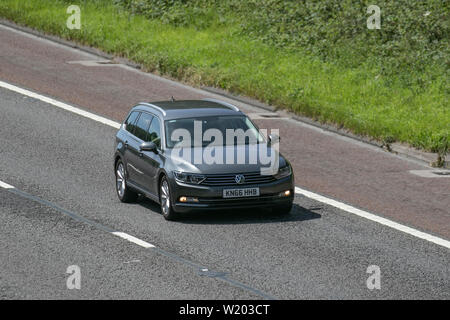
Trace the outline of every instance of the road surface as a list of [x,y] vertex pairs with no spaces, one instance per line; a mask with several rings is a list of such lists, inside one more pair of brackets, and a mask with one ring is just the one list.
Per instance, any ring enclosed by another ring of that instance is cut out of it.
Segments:
[[[161,216],[157,205],[143,198],[134,204],[121,204],[115,195],[112,162],[115,128],[57,107],[26,95],[0,88],[0,200],[0,299],[88,298],[153,299],[335,299],[450,299],[450,248],[351,213],[347,210],[297,194],[291,216],[281,218],[264,211],[186,214],[178,222],[167,222]],[[261,128],[280,128],[282,152],[293,162],[297,186],[353,206],[445,241],[450,238],[450,183],[448,178],[426,178],[411,174],[410,170],[429,169],[419,163],[408,161],[365,145],[282,118],[260,119],[259,114],[267,111],[236,103],[255,118]],[[216,97],[203,91],[168,81],[121,65],[91,66],[80,61],[101,60],[94,56],[0,27],[0,80],[70,104],[120,122],[131,106],[136,102],[166,99],[173,95],[180,99]],[[79,266],[81,273],[81,290],[68,290],[66,283],[69,276],[66,271],[71,264]],[[381,288],[372,290],[367,288],[367,267],[377,265],[381,272]],[[117,236],[117,232],[135,237],[135,242]],[[145,248],[139,241],[155,246]]]

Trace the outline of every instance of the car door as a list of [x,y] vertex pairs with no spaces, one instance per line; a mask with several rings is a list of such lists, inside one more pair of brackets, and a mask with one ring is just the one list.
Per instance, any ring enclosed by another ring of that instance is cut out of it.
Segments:
[[130,142],[133,138],[136,125],[136,123],[140,115],[140,111],[132,111],[124,123],[124,129],[117,142],[119,147],[122,152],[124,162],[128,174],[127,179],[130,181],[132,181],[128,168],[128,163],[130,160],[131,154],[128,148]]
[[143,155],[139,148],[141,144],[147,140],[148,130],[152,121],[153,117],[151,114],[142,111],[135,125],[133,135],[129,136],[127,148],[127,169],[129,180],[130,181],[138,186],[138,187],[146,189],[145,186],[145,175],[143,165],[141,158]]
[[161,120],[156,116],[154,116],[148,130],[147,136],[147,140],[156,144],[157,148],[157,152],[147,151],[142,152],[142,156],[140,158],[140,162],[139,166],[144,173],[145,179],[143,182],[143,186],[152,194],[157,195],[158,193],[157,177],[159,169],[162,165],[163,158],[161,152]]

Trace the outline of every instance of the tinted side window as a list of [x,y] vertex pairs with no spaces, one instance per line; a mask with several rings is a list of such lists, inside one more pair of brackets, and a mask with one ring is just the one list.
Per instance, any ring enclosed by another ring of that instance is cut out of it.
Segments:
[[148,136],[148,129],[152,120],[153,116],[149,114],[145,113],[141,113],[141,115],[138,120],[136,124],[136,129],[135,127],[134,135],[144,141],[148,141],[147,134]]
[[125,129],[129,132],[133,134],[135,127],[135,123],[137,118],[139,114],[139,112],[135,111],[131,113],[125,122]]
[[161,135],[160,123],[159,119],[156,117],[154,117],[151,123],[150,127],[148,131],[148,141],[154,142],[158,147],[159,149],[161,145],[160,137]]

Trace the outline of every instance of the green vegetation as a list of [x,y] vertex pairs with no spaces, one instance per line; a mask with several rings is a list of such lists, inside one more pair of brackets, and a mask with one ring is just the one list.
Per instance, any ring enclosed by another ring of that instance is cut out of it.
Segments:
[[[86,0],[82,1],[44,0],[1,0],[0,15],[16,22],[127,58],[143,65],[146,70],[179,79],[194,85],[208,85],[247,95],[315,119],[349,129],[358,134],[371,136],[386,142],[398,141],[443,154],[449,150],[450,133],[449,80],[450,71],[448,2],[433,0],[419,2],[403,0],[392,1],[381,0],[376,3],[381,9],[381,30],[369,30],[366,26],[368,1],[348,1],[328,0],[318,1],[242,0]],[[66,26],[67,8],[71,3],[81,6],[82,30],[69,30]]]

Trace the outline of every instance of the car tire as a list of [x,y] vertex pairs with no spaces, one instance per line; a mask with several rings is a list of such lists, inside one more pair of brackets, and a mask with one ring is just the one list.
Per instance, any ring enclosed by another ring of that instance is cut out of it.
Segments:
[[161,212],[163,216],[166,220],[175,220],[177,217],[177,213],[174,211],[173,206],[169,184],[167,178],[164,176],[161,180],[159,186],[159,192],[160,202]]
[[276,214],[281,216],[285,215],[289,215],[292,209],[292,203],[288,205],[277,206],[272,208],[272,212]]
[[115,177],[116,175],[116,192],[120,201],[123,202],[127,203],[136,201],[138,197],[138,193],[137,193],[128,187],[126,181],[126,174],[125,167],[122,161],[120,159],[116,164]]

